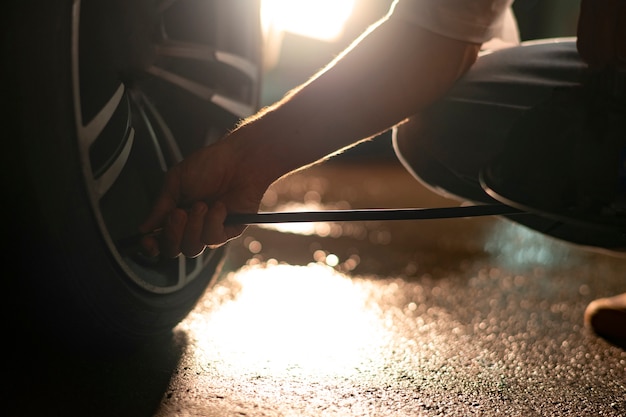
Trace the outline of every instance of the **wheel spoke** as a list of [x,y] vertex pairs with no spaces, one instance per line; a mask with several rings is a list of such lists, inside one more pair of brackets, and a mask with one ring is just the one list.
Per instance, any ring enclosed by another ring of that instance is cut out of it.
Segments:
[[187,279],[187,270],[186,272],[187,261],[185,257],[182,254],[178,256],[178,280],[176,284],[174,285],[178,286],[182,286],[183,285],[180,285],[185,283]]
[[210,262],[215,252],[207,250],[193,259],[186,258],[182,253],[176,259],[178,269],[176,278],[176,282],[170,282],[170,288],[182,288],[189,282],[193,281],[204,269]]
[[215,91],[195,81],[153,65],[145,69],[148,73],[162,80],[172,84],[202,99],[212,103],[239,117],[243,118],[252,114],[254,107],[250,104],[231,99],[216,93]]
[[[153,118],[156,122],[163,136],[171,160],[175,163],[180,162],[183,158],[182,153],[170,129],[158,110],[149,98],[142,94],[142,101]],[[155,135],[155,140],[157,139]]]
[[190,280],[193,279],[202,271],[210,256],[210,255],[207,254],[210,253],[208,249],[194,259],[195,263],[193,270],[189,272],[188,278],[186,278]]
[[248,60],[241,57],[237,55],[217,50],[215,54],[217,61],[230,66],[237,69],[245,74],[249,76],[252,81],[258,81],[259,72],[257,66]]
[[[116,110],[122,101],[125,89],[123,84],[120,84],[114,94],[91,121],[84,125],[80,122],[78,128],[78,134],[79,140],[82,149],[87,150],[97,138],[113,116]],[[81,113],[79,103],[78,108],[78,112]],[[82,113],[80,120],[82,120]]]
[[[70,0],[72,4],[71,63],[74,123],[81,167],[92,211],[108,247],[122,269],[132,281],[151,293],[168,294],[183,290],[195,279],[207,279],[205,272],[215,264],[224,253],[220,250],[209,250],[192,259],[183,256],[151,262],[137,254],[121,254],[116,244],[116,237],[125,235],[140,219],[168,169],[198,147],[218,140],[237,118],[245,118],[256,110],[260,69],[257,57],[256,19],[251,21],[231,2],[155,0],[128,7],[125,1],[110,7],[107,2],[86,2]],[[142,34],[129,42],[126,32]]]
[[130,128],[125,139],[125,144],[121,151],[100,177],[94,180],[94,184],[93,189],[96,195],[96,199],[100,199],[111,187],[115,182],[119,176],[127,162],[133,145],[135,132],[133,128]]
[[215,94],[212,98],[212,103],[232,113],[241,118],[249,117],[253,112],[254,107],[246,103],[239,101],[231,99],[225,96],[219,94]]
[[179,272],[178,281],[176,285],[183,286],[192,281],[199,275],[210,262],[216,252],[208,249],[193,259],[188,259],[181,255],[179,257]]
[[157,54],[164,56],[189,59],[206,62],[217,62],[237,70],[248,76],[253,81],[257,81],[258,77],[258,69],[256,65],[250,61],[240,56],[213,48],[205,45],[195,43],[175,41],[167,41],[161,44],[155,45],[155,50]]
[[73,6],[73,13],[74,17],[72,31],[72,78],[74,102],[74,108],[79,144],[84,155],[88,153],[90,147],[111,119],[122,100],[125,89],[124,85],[120,83],[116,90],[105,104],[96,115],[87,123],[83,120],[79,70],[79,24],[80,8],[81,4],[80,0],[75,0]]
[[162,150],[156,134],[143,108],[139,107],[140,116],[143,120],[149,135],[151,143],[154,149],[158,162],[160,168],[163,172],[167,171],[168,167]]

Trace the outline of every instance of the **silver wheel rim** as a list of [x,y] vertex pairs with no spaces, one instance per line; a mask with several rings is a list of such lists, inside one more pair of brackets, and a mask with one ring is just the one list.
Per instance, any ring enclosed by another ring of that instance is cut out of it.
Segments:
[[[75,121],[80,161],[92,209],[104,240],[112,256],[132,282],[149,292],[163,294],[176,292],[190,284],[213,261],[217,251],[207,250],[196,258],[161,259],[157,262],[146,261],[138,254],[122,254],[114,242],[136,232],[123,216],[127,215],[137,221],[141,216],[138,206],[146,208],[146,195],[140,205],[133,201],[133,183],[140,184],[134,190],[141,190],[142,181],[155,184],[154,178],[161,176],[195,147],[205,145],[216,140],[239,119],[249,115],[256,109],[259,68],[253,51],[241,51],[233,45],[232,29],[228,22],[213,25],[210,39],[177,39],[171,20],[194,5],[184,0],[162,0],[149,11],[156,34],[148,46],[150,58],[128,72],[101,77],[90,60],[98,62],[89,54],[90,40],[94,39],[93,11],[85,10],[90,5],[74,0],[72,14],[71,63]],[[219,121],[205,124],[200,144],[197,137],[189,144],[184,139],[192,135],[180,135],[175,125],[183,126],[172,117],[171,106],[159,90],[171,90],[187,106],[200,105],[205,111],[219,113]],[[228,7],[228,1],[202,2],[218,16]],[[203,79],[204,73],[213,73],[213,81]],[[104,94],[95,94],[89,89],[108,91]],[[101,88],[101,84],[109,83],[109,89]],[[202,74],[198,78],[189,74]]]

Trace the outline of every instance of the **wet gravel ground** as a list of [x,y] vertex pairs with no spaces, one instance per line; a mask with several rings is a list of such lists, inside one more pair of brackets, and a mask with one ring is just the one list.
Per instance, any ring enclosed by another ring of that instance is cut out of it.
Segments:
[[[547,238],[502,219],[492,217],[468,219],[295,225],[272,228],[250,227],[241,238],[231,243],[221,279],[201,300],[196,309],[161,344],[148,346],[122,359],[79,358],[41,349],[22,361],[6,402],[12,415],[201,416],[484,416],[626,416],[626,348],[598,337],[583,326],[583,309],[595,298],[626,292],[626,258],[596,253]],[[399,207],[433,207],[457,205],[420,187],[396,162],[384,162],[372,164],[327,164],[286,179],[271,190],[264,201],[264,209]]]

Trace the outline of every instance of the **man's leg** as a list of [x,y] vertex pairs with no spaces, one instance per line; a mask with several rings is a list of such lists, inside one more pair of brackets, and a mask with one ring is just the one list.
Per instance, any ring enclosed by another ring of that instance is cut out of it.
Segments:
[[466,75],[453,86],[446,96],[423,114],[394,129],[393,140],[397,155],[406,168],[426,183],[434,182],[445,189],[449,184],[448,192],[469,194],[460,197],[478,201],[491,201],[479,183],[479,174],[482,168],[502,151],[514,125],[528,110],[550,97],[554,88],[581,85],[584,65],[578,56],[573,39],[561,42],[548,42],[530,46],[514,47],[482,55]]
[[[521,140],[513,132],[519,121],[533,109],[550,98],[556,90],[580,87],[584,80],[586,65],[579,59],[574,39],[558,41],[549,41],[526,44],[481,56],[475,65],[451,90],[447,96],[423,114],[396,128],[393,137],[394,147],[401,162],[420,181],[438,193],[479,203],[487,203],[496,201],[482,187],[480,181],[481,171],[499,157],[509,145],[506,140]],[[551,216],[535,215],[523,215],[511,219],[531,228],[559,239],[581,245],[614,249],[626,247],[626,236],[611,230],[591,228],[584,224],[564,222]],[[612,309],[626,317],[626,296],[611,299]],[[590,318],[606,312],[606,302],[600,310],[597,303],[589,306],[586,319],[589,324],[598,323]],[[596,327],[597,332],[609,337],[606,326]],[[617,331],[626,327],[623,321],[612,328]],[[540,147],[532,152],[547,152]]]

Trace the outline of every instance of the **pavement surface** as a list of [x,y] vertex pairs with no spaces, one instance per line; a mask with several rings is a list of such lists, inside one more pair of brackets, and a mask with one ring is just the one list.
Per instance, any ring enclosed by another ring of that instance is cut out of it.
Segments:
[[[16,371],[7,375],[5,407],[12,416],[390,416],[626,416],[626,347],[599,338],[582,324],[585,306],[595,298],[626,292],[626,257],[597,253],[551,239],[497,217],[446,220],[302,224],[272,227],[251,226],[241,238],[231,243],[220,281],[203,296],[196,309],[164,340],[121,358],[77,357],[35,346],[21,357],[7,358]],[[459,203],[437,196],[419,185],[394,160],[376,162],[328,163],[285,179],[265,195],[264,210],[455,206]]]

